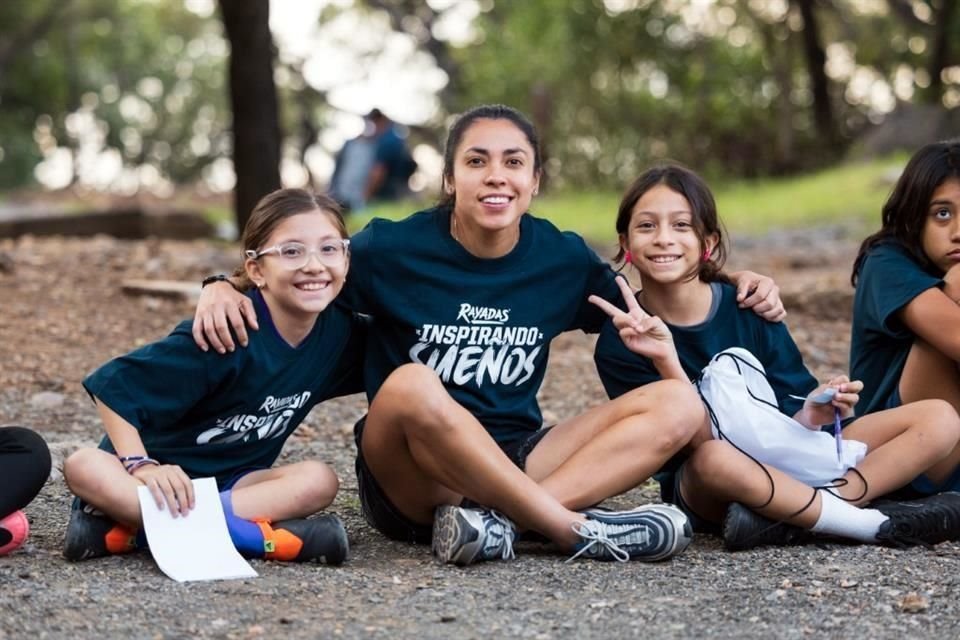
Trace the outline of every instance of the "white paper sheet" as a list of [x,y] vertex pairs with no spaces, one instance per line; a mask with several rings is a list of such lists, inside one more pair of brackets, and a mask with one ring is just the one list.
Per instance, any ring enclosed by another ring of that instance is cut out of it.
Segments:
[[236,550],[230,538],[216,484],[213,478],[193,479],[196,507],[185,517],[173,518],[167,509],[159,510],[154,499],[146,487],[138,487],[138,493],[145,532],[150,550],[158,566],[166,575],[180,582],[191,581],[257,577],[257,573]]

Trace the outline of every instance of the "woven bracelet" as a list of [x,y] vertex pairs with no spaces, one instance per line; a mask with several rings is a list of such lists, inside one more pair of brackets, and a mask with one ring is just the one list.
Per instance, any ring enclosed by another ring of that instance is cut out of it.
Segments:
[[120,456],[119,459],[127,472],[132,474],[135,469],[150,464],[160,466],[158,461],[147,456],[141,456]]
[[143,466],[148,465],[155,465],[159,466],[160,464],[157,460],[150,458],[144,458],[144,459],[137,461],[131,463],[125,466],[126,471],[131,474],[137,469]]

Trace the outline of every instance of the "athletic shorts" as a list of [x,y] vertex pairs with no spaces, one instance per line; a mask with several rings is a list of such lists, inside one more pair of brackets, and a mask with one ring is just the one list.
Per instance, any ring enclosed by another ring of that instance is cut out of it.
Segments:
[[684,466],[680,465],[675,471],[658,473],[655,477],[660,484],[661,500],[665,503],[673,504],[684,512],[687,516],[695,533],[702,533],[714,535],[721,535],[721,526],[700,516],[684,501],[681,491],[681,482]]
[[[430,544],[432,536],[432,524],[418,523],[405,516],[390,500],[368,467],[363,457],[361,442],[365,420],[365,416],[356,423],[354,430],[357,453],[355,464],[362,513],[366,521],[375,529],[390,539],[417,544]],[[509,459],[520,469],[524,471],[527,458],[551,427],[545,427],[526,436],[504,443],[498,443]],[[465,497],[460,506],[475,507],[480,506]]]

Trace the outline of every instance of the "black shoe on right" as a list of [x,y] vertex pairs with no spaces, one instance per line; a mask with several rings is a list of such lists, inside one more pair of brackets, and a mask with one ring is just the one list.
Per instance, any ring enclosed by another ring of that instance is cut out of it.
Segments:
[[734,502],[729,505],[723,524],[723,536],[725,548],[730,551],[740,551],[762,546],[787,546],[803,544],[813,539],[813,534],[809,531],[784,522],[776,522],[756,513],[739,503]]
[[302,545],[295,557],[282,559],[295,562],[316,562],[331,565],[340,565],[346,560],[349,550],[348,537],[344,526],[339,517],[333,514],[322,514],[316,517],[300,519],[292,519],[273,523],[272,528],[276,531],[285,531],[299,539]]
[[941,542],[960,540],[960,492],[947,492],[909,501],[879,502],[871,506],[890,518],[880,526],[877,538],[879,542],[892,546],[933,545]]

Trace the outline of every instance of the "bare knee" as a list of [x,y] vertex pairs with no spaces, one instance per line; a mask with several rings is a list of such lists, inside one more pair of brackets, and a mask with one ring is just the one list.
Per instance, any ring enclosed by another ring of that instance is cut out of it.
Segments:
[[721,490],[725,493],[730,490],[734,489],[744,475],[742,465],[743,458],[734,448],[727,443],[716,440],[710,440],[699,446],[687,461],[684,467],[684,475],[689,474],[699,485],[707,487],[712,490]]
[[312,512],[322,510],[331,504],[335,498],[340,486],[339,478],[331,467],[321,462],[312,460],[300,463],[300,469],[298,469],[299,483],[298,497],[302,503],[304,510]]
[[636,414],[642,414],[657,425],[654,442],[646,442],[645,446],[653,445],[661,449],[676,452],[688,444],[700,428],[704,420],[704,411],[702,403],[694,388],[687,382],[676,380],[662,380],[631,392],[637,401]]
[[915,402],[909,405],[914,412],[915,420],[925,431],[925,438],[930,440],[930,446],[943,450],[949,450],[954,448],[960,440],[960,417],[952,405],[948,401],[937,399],[930,399]]
[[378,405],[382,408],[386,407],[391,413],[401,419],[413,419],[425,415],[434,415],[442,409],[444,401],[449,400],[449,395],[435,371],[425,365],[411,363],[400,366],[390,374],[378,391],[374,400],[374,405]]
[[429,388],[440,383],[437,373],[432,369],[424,365],[415,363],[407,363],[395,369],[386,379],[378,391],[377,398],[384,394],[389,395],[400,395],[408,398],[412,394],[425,388]]
[[97,470],[102,467],[103,457],[101,450],[92,448],[83,448],[76,451],[66,458],[63,465],[63,475],[68,486],[73,493],[79,495],[95,484],[98,475]]
[[429,438],[438,437],[440,431],[446,432],[459,427],[459,421],[452,416],[458,406],[440,380],[435,371],[424,365],[411,363],[400,367],[389,375],[374,399],[367,422],[368,426],[379,423],[386,424],[388,429],[393,430],[399,427],[408,436]]

